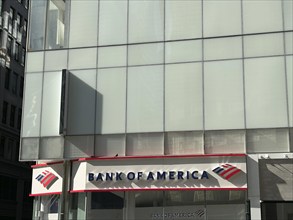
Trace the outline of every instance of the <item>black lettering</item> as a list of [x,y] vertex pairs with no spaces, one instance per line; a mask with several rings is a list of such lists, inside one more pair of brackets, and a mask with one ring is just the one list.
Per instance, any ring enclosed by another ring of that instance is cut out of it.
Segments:
[[178,180],[181,179],[183,180],[184,179],[183,174],[184,176],[184,172],[182,171],[178,171],[177,176],[178,176]]
[[170,180],[174,180],[175,178],[175,172],[174,171],[170,171],[169,174],[169,178]]
[[193,171],[192,174],[191,174],[193,179],[198,179],[198,175],[197,177],[198,171]]
[[103,174],[101,173],[100,172],[97,176],[96,181],[100,180],[103,181]]
[[113,181],[113,173],[106,173],[106,181],[109,180]]
[[164,181],[166,178],[166,172],[165,171],[161,172],[163,173],[157,172],[157,180],[163,179]]
[[94,173],[89,173],[88,176],[88,181],[93,181],[94,179]]
[[122,180],[122,177],[121,177],[123,173],[121,172],[117,173],[119,172],[116,172],[116,181],[121,180]]
[[201,176],[201,179],[205,179],[203,178],[208,179],[209,179],[208,175],[209,174],[205,171],[204,170]]
[[127,175],[127,179],[130,180],[134,180],[135,178],[135,173],[133,172],[129,172]]
[[153,173],[151,172],[150,171],[147,177],[147,180],[151,180],[150,179],[154,180]]

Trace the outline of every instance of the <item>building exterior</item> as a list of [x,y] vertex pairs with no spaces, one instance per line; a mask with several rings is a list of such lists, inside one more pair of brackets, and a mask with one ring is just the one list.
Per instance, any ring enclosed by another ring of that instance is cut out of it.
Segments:
[[20,134],[21,123],[24,77],[24,68],[26,48],[26,36],[28,16],[28,1],[22,0],[1,0],[0,3],[0,219],[6,220],[15,219],[31,219],[33,200],[26,195],[30,192],[31,182],[31,176],[30,165],[26,163],[19,163],[19,156]]
[[293,167],[293,112],[292,67],[293,63],[292,40],[293,33],[292,12],[293,4],[291,0],[258,1],[244,0],[222,1],[190,0],[112,0],[31,0],[30,27],[25,77],[24,105],[21,138],[20,160],[38,162],[32,167],[33,172],[31,196],[35,196],[33,219],[104,219],[136,220],[143,219],[224,219],[287,220],[292,219],[293,211],[292,173]]

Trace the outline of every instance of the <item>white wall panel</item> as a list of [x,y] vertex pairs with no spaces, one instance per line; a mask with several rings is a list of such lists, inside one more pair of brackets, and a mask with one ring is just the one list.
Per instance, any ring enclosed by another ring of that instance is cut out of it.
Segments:
[[187,39],[194,38],[198,38],[202,37],[202,16],[201,1],[197,0],[192,1],[186,0],[166,0],[165,7],[165,14],[166,12],[165,20],[166,18],[165,24],[166,40]]
[[42,103],[42,110],[41,131],[41,136],[59,136],[60,116],[61,91],[61,83],[62,73],[61,71],[59,72],[45,72],[44,75],[43,96]]
[[128,65],[137,65],[156,64],[162,64],[164,61],[164,44],[162,43],[158,43],[154,44],[145,44],[133,45],[129,45],[128,50]]
[[287,111],[287,107],[285,77],[285,66],[283,57],[275,57],[273,58],[265,58],[249,59],[245,60],[245,84],[246,112],[247,128],[257,128],[280,127],[288,126]]
[[286,54],[293,54],[293,32],[289,32],[285,33],[285,50]]
[[126,66],[127,58],[127,46],[113,46],[109,47],[102,47],[98,48],[98,66],[99,68],[106,67],[125,66]]
[[69,42],[69,48],[75,47],[96,46],[97,44],[98,24],[99,0],[89,0],[77,1],[73,0],[75,1],[71,1],[70,27]]
[[204,40],[204,59],[207,60],[228,59],[241,58],[242,56],[242,41],[241,37],[231,37],[227,38],[217,38]]
[[293,30],[293,1],[291,0],[283,0],[284,17],[284,26],[285,30]]
[[76,69],[83,69],[96,68],[97,64],[97,48],[87,48],[85,49],[75,49],[69,50],[69,55],[68,68],[69,70]]
[[205,129],[209,130],[218,129],[235,129],[244,128],[244,108],[243,85],[242,61],[237,60],[233,61],[205,62],[204,73],[204,83],[205,123]]
[[164,37],[164,0],[158,0],[154,1],[142,0],[139,1],[135,0],[130,0],[129,3],[129,43],[139,42],[143,42],[162,41]]
[[99,27],[99,45],[100,45],[122,44],[127,43],[127,0],[113,0],[109,1],[100,1],[100,6]]
[[42,86],[43,74],[41,73],[26,73],[25,76],[24,99],[25,99],[24,104],[23,110],[22,129],[22,137],[38,137],[40,134],[40,118],[41,114],[42,94]]
[[221,1],[203,1],[203,23],[204,37],[214,36],[231,35],[241,34],[241,0],[223,0]]
[[245,36],[244,39],[244,56],[247,57],[264,56],[279,55],[283,55],[284,53],[284,47],[283,34],[265,34],[261,35],[257,35]]
[[203,129],[203,115],[202,111],[203,107],[202,92],[202,65],[198,63],[190,63],[188,64],[183,64],[167,65],[165,71],[165,130],[168,131],[191,130],[199,130]]
[[165,45],[165,62],[168,63],[180,62],[201,61],[202,59],[202,40],[192,40],[188,41],[182,41],[166,42]]
[[128,81],[127,104],[127,132],[148,132],[163,131],[163,66],[144,66],[142,67],[132,67],[128,69]]
[[275,31],[281,31],[283,28],[282,9],[281,0],[264,1],[260,0],[253,1],[247,0],[243,0],[243,15],[244,33],[255,33]]
[[109,69],[101,69],[98,71],[97,84],[97,92],[96,115],[96,133],[125,133],[125,122],[126,100],[126,68],[111,68]]
[[44,52],[28,52],[27,54],[26,71],[27,72],[38,72],[43,71],[44,57]]
[[44,70],[47,71],[60,71],[63,69],[67,69],[67,58],[68,50],[53,50],[51,51],[46,51],[45,54],[45,61]]

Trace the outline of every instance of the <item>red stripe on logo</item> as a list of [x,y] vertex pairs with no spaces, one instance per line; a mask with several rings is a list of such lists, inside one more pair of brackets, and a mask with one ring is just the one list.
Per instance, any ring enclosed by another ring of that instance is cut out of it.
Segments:
[[228,180],[233,176],[241,171],[241,170],[238,169],[228,175],[226,177],[227,181]]
[[45,177],[45,178],[41,180],[41,183],[43,183],[53,175],[54,177],[54,174],[50,173],[50,174]]
[[232,167],[228,169],[221,173],[220,175],[223,176],[230,171],[234,169],[238,169],[236,167]]
[[47,187],[54,178],[55,180],[56,176],[54,175],[52,175],[48,181],[44,184],[43,183],[44,187]]

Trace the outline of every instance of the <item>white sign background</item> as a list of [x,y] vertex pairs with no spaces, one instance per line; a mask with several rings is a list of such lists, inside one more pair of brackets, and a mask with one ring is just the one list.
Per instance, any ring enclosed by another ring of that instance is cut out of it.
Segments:
[[[32,190],[31,194],[34,195],[49,194],[60,193],[62,192],[63,172],[63,164],[53,164],[49,166],[39,167],[37,167],[33,169],[32,182]],[[47,188],[43,186],[43,184],[36,179],[37,176],[46,170],[53,173],[54,175],[58,177],[58,180],[52,184],[52,185],[48,190]]]
[[[192,189],[201,188],[205,189],[214,188],[247,188],[246,171],[246,162],[245,157],[226,157],[228,156],[222,157],[187,158],[158,158],[154,159],[150,158],[136,159],[122,159],[100,160],[89,160],[73,162],[72,177],[72,191],[84,191],[107,190],[124,190],[131,189],[136,190],[147,189]],[[181,179],[169,180],[169,177],[164,180],[146,180],[146,177],[139,180],[136,179],[132,180],[125,179],[117,181],[113,180],[114,181],[88,181],[88,173],[94,173],[96,179],[96,174],[101,173],[112,173],[121,172],[126,174],[130,172],[143,172],[146,176],[150,172],[158,172],[181,171],[185,172],[188,171],[192,172],[196,170],[200,173],[204,171],[208,172],[209,179]],[[212,171],[212,170],[221,165],[227,163],[235,166],[242,171],[228,180],[227,180]]]

